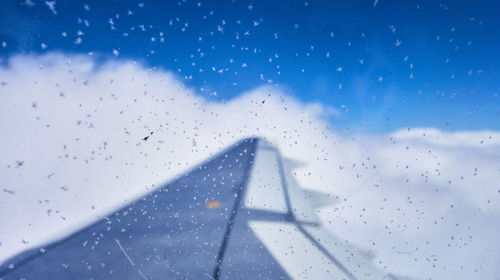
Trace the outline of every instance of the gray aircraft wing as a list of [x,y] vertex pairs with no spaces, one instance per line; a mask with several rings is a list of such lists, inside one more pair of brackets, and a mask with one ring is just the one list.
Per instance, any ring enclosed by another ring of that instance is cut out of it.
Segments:
[[260,139],[245,139],[177,179],[61,240],[22,253],[0,264],[0,279],[239,279],[394,279],[373,265],[372,256],[333,235],[323,227],[315,212],[315,208],[328,203],[333,199],[327,195],[301,189],[293,177],[293,161],[283,160],[277,149]]

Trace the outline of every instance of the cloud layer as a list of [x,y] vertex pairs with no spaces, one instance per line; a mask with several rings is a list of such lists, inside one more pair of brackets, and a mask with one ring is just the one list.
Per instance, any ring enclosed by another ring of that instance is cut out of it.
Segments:
[[320,216],[331,231],[357,245],[377,252],[376,264],[387,271],[427,279],[491,279],[500,272],[496,265],[500,257],[500,242],[497,237],[500,221],[500,133],[491,131],[449,133],[430,128],[407,128],[385,135],[340,135],[330,129],[323,115],[337,112],[318,104],[303,104],[276,88],[268,87],[259,88],[226,102],[211,102],[188,89],[171,73],[145,68],[133,62],[112,62],[98,63],[89,57],[51,54],[44,56],[19,56],[11,58],[8,67],[0,69],[0,130],[3,136],[0,142],[0,261],[24,249],[63,235],[170,180],[240,139],[251,136],[261,136],[279,147],[285,157],[297,159],[307,164],[294,171],[301,186],[339,195],[340,203],[320,210]]

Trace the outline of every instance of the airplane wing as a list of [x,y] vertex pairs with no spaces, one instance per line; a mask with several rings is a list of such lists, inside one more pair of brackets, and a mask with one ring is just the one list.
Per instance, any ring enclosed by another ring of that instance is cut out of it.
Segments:
[[173,182],[161,187],[117,211],[61,240],[22,253],[0,264],[0,279],[217,279],[235,279],[239,278],[270,279],[393,279],[393,276],[385,274],[372,264],[372,256],[333,235],[324,228],[315,213],[315,207],[327,204],[332,198],[320,193],[304,190],[299,187],[292,174],[293,162],[282,159],[277,149],[260,139],[245,139]]

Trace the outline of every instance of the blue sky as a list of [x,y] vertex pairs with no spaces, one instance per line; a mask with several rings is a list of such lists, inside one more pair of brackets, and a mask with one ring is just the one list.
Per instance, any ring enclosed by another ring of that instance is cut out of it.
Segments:
[[434,127],[450,131],[467,130],[500,130],[500,72],[496,69],[500,62],[500,21],[497,15],[500,5],[495,1],[201,1],[45,1],[2,1],[0,8],[0,57],[5,65],[11,55],[55,52],[91,54],[98,60],[135,60],[146,65],[175,72],[181,81],[209,100],[225,101],[261,85],[277,87],[304,102],[319,102],[341,113],[326,116],[337,131],[376,133],[409,127]]

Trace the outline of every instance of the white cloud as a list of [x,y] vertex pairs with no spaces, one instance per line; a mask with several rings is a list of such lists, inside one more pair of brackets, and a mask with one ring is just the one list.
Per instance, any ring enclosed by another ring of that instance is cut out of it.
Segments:
[[[321,210],[320,215],[327,226],[342,238],[378,252],[376,263],[385,271],[432,279],[491,279],[500,272],[495,263],[500,257],[500,242],[496,236],[500,219],[500,133],[491,131],[446,133],[435,129],[418,128],[381,135],[362,135],[340,136],[329,129],[324,117],[340,115],[337,110],[317,104],[303,104],[275,88],[265,87],[253,90],[225,103],[211,102],[190,91],[170,73],[149,70],[130,62],[112,62],[98,64],[88,57],[51,54],[44,56],[19,56],[11,58],[8,68],[0,68],[0,130],[3,136],[0,142],[0,222],[0,260],[28,247],[65,234],[122,204],[181,174],[227,146],[244,137],[261,136],[278,146],[285,157],[299,159],[308,164],[296,170],[297,180],[305,187],[329,192],[340,196],[340,203]],[[140,140],[149,135],[148,141]]]

